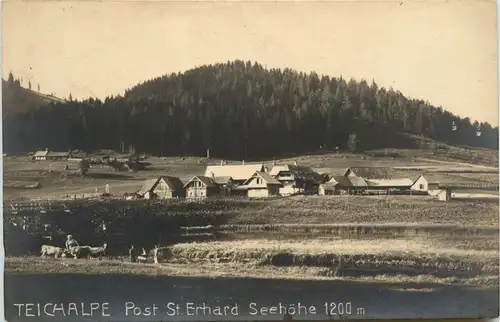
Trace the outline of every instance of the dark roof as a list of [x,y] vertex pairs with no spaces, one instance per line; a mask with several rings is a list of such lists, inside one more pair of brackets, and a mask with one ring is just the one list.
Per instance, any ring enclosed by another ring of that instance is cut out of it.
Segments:
[[349,171],[353,172],[355,176],[360,177],[367,179],[389,179],[393,178],[394,174],[394,170],[392,168],[378,167],[351,167],[347,169],[346,170],[344,174],[344,175],[348,175]]
[[211,178],[213,182],[220,185],[222,184],[226,184],[232,180],[232,177],[228,176],[220,176],[216,177],[213,177]]
[[281,185],[281,182],[280,182],[270,175],[268,173],[264,172],[256,172],[255,174],[259,176],[268,184]]
[[333,176],[330,180],[331,183],[340,187],[352,187],[352,183],[351,182],[347,177],[343,176]]
[[210,178],[205,176],[195,176],[187,182],[184,186],[185,187],[192,181],[196,179],[197,179],[207,186],[208,187],[213,187],[216,185],[214,181]]
[[68,152],[48,152],[47,157],[68,157],[70,153]]
[[310,181],[318,183],[323,183],[324,176],[319,174],[309,167],[297,165],[275,165],[269,173],[274,176],[277,176],[281,172],[289,172],[293,175],[295,179],[300,179],[306,181]]
[[175,191],[183,189],[184,185],[180,178],[171,176],[162,176],[158,179],[163,179],[167,184],[170,188],[170,189]]
[[361,177],[348,177],[348,178],[351,183],[353,187],[364,187],[368,186],[367,182]]

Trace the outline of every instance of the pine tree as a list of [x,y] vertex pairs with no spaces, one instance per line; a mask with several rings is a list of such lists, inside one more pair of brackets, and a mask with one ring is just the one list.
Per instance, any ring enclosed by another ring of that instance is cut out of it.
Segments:
[[14,83],[14,77],[12,73],[13,72],[10,72],[8,78],[7,82],[9,86],[13,85]]

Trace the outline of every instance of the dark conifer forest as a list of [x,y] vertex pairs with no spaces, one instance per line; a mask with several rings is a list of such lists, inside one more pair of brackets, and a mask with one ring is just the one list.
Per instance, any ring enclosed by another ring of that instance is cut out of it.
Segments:
[[[258,63],[235,61],[226,63],[198,67],[185,72],[166,75],[139,84],[125,91],[124,96],[108,97],[103,101],[91,98],[81,101],[69,99],[65,102],[45,102],[26,99],[26,92],[14,78],[3,82],[3,117],[4,151],[8,153],[32,151],[43,148],[62,151],[76,149],[89,151],[99,149],[119,149],[123,146],[132,146],[138,151],[160,156],[185,155],[204,155],[209,147],[212,156],[250,159],[324,150],[347,149],[355,133],[356,150],[383,148],[415,148],[416,140],[410,140],[411,135],[423,136],[454,145],[466,145],[498,149],[498,128],[485,123],[472,122],[469,118],[462,118],[422,100],[405,97],[402,93],[378,86],[375,82],[349,80],[318,75],[314,73],[306,74],[289,69],[266,69]],[[26,108],[26,103],[37,108]]]

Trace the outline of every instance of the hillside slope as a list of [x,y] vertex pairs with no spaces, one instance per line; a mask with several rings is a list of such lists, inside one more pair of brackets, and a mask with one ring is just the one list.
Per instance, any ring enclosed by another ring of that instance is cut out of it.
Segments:
[[22,114],[41,107],[50,103],[64,103],[64,100],[54,96],[41,93],[22,87],[19,83],[15,82],[10,84],[2,78],[2,106],[4,117],[8,114]]

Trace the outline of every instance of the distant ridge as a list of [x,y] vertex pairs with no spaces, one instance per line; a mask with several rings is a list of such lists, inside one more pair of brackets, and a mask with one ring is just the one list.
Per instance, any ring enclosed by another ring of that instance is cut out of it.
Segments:
[[18,114],[27,112],[31,110],[40,108],[42,106],[52,103],[63,103],[67,102],[66,100],[49,94],[42,93],[25,88],[17,82],[10,83],[2,78],[2,110],[4,115],[9,114]]

